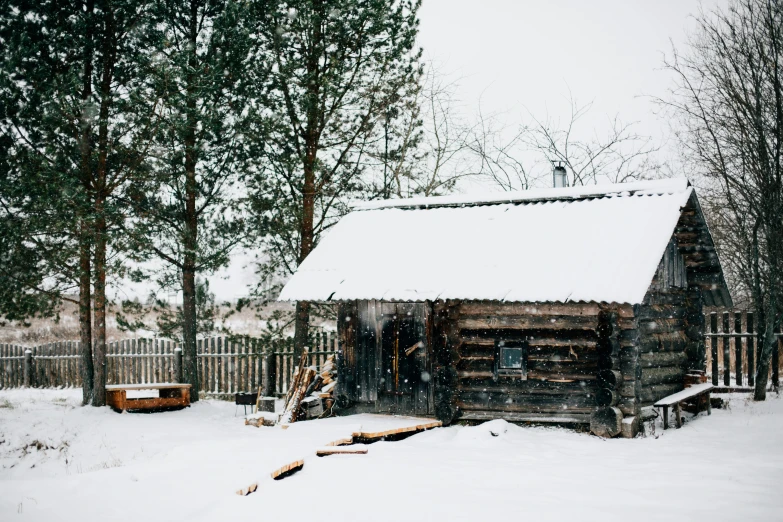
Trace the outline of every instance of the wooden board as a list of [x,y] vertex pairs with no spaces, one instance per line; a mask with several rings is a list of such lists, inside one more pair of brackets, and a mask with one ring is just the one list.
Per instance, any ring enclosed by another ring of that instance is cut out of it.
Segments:
[[348,446],[329,446],[317,449],[315,454],[320,457],[341,454],[367,454],[368,450],[365,446],[357,445],[352,445]]
[[118,390],[141,390],[162,389],[183,388],[190,389],[192,384],[176,383],[150,383],[148,384],[129,384],[107,385],[106,388],[107,391]]
[[589,424],[590,418],[590,414],[565,414],[543,413],[538,414],[534,413],[514,413],[491,411],[489,412],[479,411],[465,413],[456,420],[461,421],[486,421],[498,419],[502,419],[511,422],[549,423],[560,424]]
[[186,407],[190,405],[189,383],[188,385],[159,388],[163,391],[161,397],[153,398],[127,399],[126,389],[122,388],[107,389],[106,399],[107,405],[119,411],[136,410],[150,410],[175,407]]
[[373,432],[359,431],[353,433],[353,439],[372,440],[376,440],[387,437],[404,434],[411,434],[442,426],[442,421],[426,421],[418,424],[390,429],[386,430]]
[[256,491],[258,487],[258,483],[255,483],[251,484],[246,488],[241,489],[236,492],[238,496],[239,495],[242,496],[246,496]]
[[303,468],[304,463],[303,459],[298,459],[279,468],[273,471],[271,474],[272,479],[279,480],[288,476],[298,471]]
[[690,387],[671,395],[658,400],[654,405],[656,407],[671,406],[683,401],[697,396],[703,393],[708,393],[715,387],[709,383],[705,383]]
[[325,444],[325,446],[341,446],[353,444],[353,437],[348,437],[344,438],[338,439],[337,440],[329,442],[330,443]]

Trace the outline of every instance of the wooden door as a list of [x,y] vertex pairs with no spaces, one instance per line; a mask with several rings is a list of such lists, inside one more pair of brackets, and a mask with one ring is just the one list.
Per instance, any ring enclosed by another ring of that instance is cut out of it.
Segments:
[[418,303],[384,303],[382,307],[381,351],[381,364],[379,382],[378,410],[391,413],[429,415],[429,366],[426,327],[426,305]]

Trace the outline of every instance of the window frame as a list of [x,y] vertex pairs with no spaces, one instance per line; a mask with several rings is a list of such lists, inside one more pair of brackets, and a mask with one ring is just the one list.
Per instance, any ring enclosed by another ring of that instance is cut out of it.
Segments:
[[[510,377],[522,380],[527,380],[528,368],[529,344],[526,339],[496,339],[494,343],[494,358],[493,367],[494,379],[496,380],[500,377]],[[516,349],[521,349],[521,368],[501,367],[501,354],[502,350],[507,348]]]

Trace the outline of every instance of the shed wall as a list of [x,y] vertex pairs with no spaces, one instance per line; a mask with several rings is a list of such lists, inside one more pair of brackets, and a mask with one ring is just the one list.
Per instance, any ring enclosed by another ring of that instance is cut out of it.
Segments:
[[[529,420],[558,418],[562,421],[587,422],[590,414],[596,406],[596,394],[600,386],[596,379],[603,368],[621,370],[620,351],[623,347],[634,347],[637,338],[632,306],[628,305],[602,306],[593,303],[549,304],[515,304],[488,302],[464,302],[457,304],[451,303],[449,312],[440,324],[441,332],[436,332],[447,341],[441,349],[449,350],[453,367],[456,371],[453,403],[463,419],[503,418],[510,420]],[[496,340],[528,340],[528,371],[526,380],[513,377],[493,377],[494,347]],[[601,314],[613,313],[616,318],[617,347],[613,358],[602,351],[598,328]]]

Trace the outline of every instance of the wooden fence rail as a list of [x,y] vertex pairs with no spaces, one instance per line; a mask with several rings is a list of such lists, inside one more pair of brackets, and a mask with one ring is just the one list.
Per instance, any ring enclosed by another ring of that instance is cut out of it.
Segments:
[[[254,338],[232,339],[225,336],[197,340],[197,365],[199,376],[200,392],[210,395],[231,395],[237,392],[256,391],[262,384],[265,375],[268,380],[267,392],[280,395],[286,393],[295,367],[292,338],[269,343]],[[79,341],[64,341],[29,347],[0,343],[0,388],[11,388],[25,386],[25,372],[31,385],[37,387],[82,387]],[[180,343],[165,339],[141,338],[116,341],[108,343],[106,368],[107,384],[137,384],[171,382],[177,379],[176,349],[181,348]],[[337,353],[336,335],[332,332],[315,332],[310,354],[310,363],[320,368],[328,356]],[[25,353],[28,349],[31,353],[26,368]]]
[[[707,371],[711,376],[713,385],[727,387],[753,387],[755,383],[756,367],[759,352],[758,325],[753,313],[740,310],[719,310],[706,314],[706,327],[705,338],[707,361]],[[776,332],[777,341],[774,345],[770,367],[770,381],[775,388],[779,387],[780,362],[781,344],[783,344],[783,334]]]

